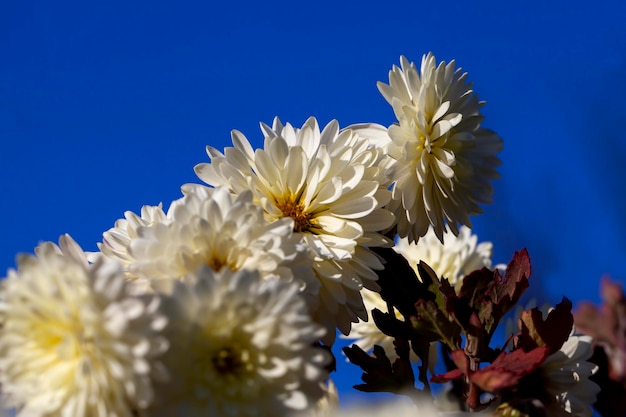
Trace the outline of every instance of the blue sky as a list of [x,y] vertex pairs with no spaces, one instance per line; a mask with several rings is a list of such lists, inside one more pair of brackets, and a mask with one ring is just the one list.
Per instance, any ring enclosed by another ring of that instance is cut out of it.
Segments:
[[[623,98],[626,94],[626,32],[623,25],[626,3],[617,1],[581,3],[568,1],[390,2],[241,2],[216,5],[208,2],[86,2],[64,0],[5,2],[0,13],[0,197],[0,270],[15,266],[15,254],[32,251],[39,241],[57,240],[61,233],[70,233],[86,250],[94,250],[103,233],[127,210],[138,212],[143,204],[168,203],[180,195],[180,184],[196,181],[193,165],[207,161],[205,145],[221,148],[230,145],[230,129],[239,129],[257,146],[262,146],[258,122],[270,122],[275,115],[298,126],[313,115],[323,124],[337,118],[342,126],[359,122],[393,123],[393,112],[375,88],[402,54],[417,62],[430,50],[441,60],[454,60],[467,71],[481,100],[486,100],[484,126],[495,130],[505,139],[500,178],[495,184],[494,203],[473,221],[480,240],[494,241],[495,262],[507,262],[515,250],[528,247],[534,269],[530,287],[538,298],[555,303],[563,294],[575,300],[598,300],[598,280],[604,273],[623,281],[626,277],[626,203],[622,172],[626,149],[620,125],[626,118]],[[347,396],[360,373],[341,367],[340,389]]]

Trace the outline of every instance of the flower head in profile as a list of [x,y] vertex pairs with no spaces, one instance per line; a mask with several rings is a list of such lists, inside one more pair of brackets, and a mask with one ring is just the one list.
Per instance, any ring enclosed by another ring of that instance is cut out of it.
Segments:
[[[415,271],[419,280],[417,265],[422,261],[429,265],[440,278],[444,277],[448,279],[451,285],[458,286],[462,283],[462,278],[471,272],[484,267],[491,268],[492,242],[482,242],[477,245],[477,236],[471,233],[469,228],[462,226],[457,237],[448,230],[444,235],[443,243],[437,238],[432,227],[428,231],[424,237],[415,243],[411,243],[407,238],[401,238],[393,249],[404,257]],[[366,351],[372,349],[374,345],[379,345],[384,348],[386,355],[393,360],[397,357],[393,343],[393,338],[382,333],[371,318],[367,321],[361,321],[353,326],[349,338],[358,339],[354,342]],[[363,290],[363,300],[369,313],[375,308],[387,312],[387,304],[376,291]],[[418,361],[417,357],[412,352],[411,357],[413,361]],[[396,309],[395,314],[398,319],[403,318]],[[434,357],[437,352],[432,352]]]
[[49,242],[41,244],[36,250],[36,256],[22,256],[18,261],[18,271],[10,270],[7,278],[2,283],[0,295],[0,376],[4,400],[11,406],[18,407],[18,416],[62,416],[132,417],[153,402],[153,379],[164,377],[163,369],[155,360],[168,347],[160,333],[167,321],[158,311],[159,299],[155,297],[138,297],[129,295],[122,269],[118,264],[102,259],[89,266],[82,250],[68,235],[60,238],[60,247]]
[[565,416],[570,415],[578,417],[591,417],[593,413],[591,408],[601,387],[589,379],[598,369],[597,365],[588,361],[593,352],[591,336],[577,336],[572,333],[559,350],[551,355],[544,361],[539,370],[544,389],[552,397],[545,403],[547,415],[554,416]]
[[[136,280],[135,284],[149,287],[159,281],[170,279],[184,279],[188,274],[192,274],[203,265],[207,265],[217,272],[225,268],[233,270],[248,269],[258,270],[265,279],[279,278],[286,280],[297,279],[312,297],[318,291],[319,285],[313,275],[307,249],[293,232],[293,221],[287,218],[271,224],[266,224],[262,210],[252,203],[252,193],[231,194],[225,187],[215,189],[196,187],[187,192],[185,196],[173,202],[164,218],[161,214],[156,221],[141,221],[127,222],[125,230],[118,226],[105,233],[105,242],[101,247],[103,255],[111,255],[111,237],[129,235],[129,239],[115,239],[118,244],[114,258],[125,258],[128,273]],[[137,215],[127,214],[126,219],[137,219]]]
[[383,131],[372,140],[349,129],[340,130],[337,121],[332,121],[321,131],[316,119],[310,117],[300,129],[275,119],[272,127],[262,124],[262,129],[265,139],[264,148],[255,150],[241,132],[232,131],[233,148],[226,148],[224,154],[211,147],[206,148],[212,162],[196,165],[196,174],[210,186],[226,186],[234,193],[252,192],[256,204],[263,208],[267,222],[271,223],[289,218],[293,220],[293,229],[311,250],[314,270],[321,285],[317,305],[312,307],[315,318],[328,329],[326,343],[332,343],[336,327],[345,334],[349,332],[351,324],[366,316],[360,292],[362,287],[377,289],[375,269],[383,269],[380,260],[367,248],[391,244],[380,232],[390,227],[394,220],[393,214],[382,208],[391,198],[388,189],[390,162],[379,142],[384,136],[384,127],[360,126],[361,132]]
[[389,84],[378,83],[379,90],[393,108],[398,122],[389,127],[390,144],[388,153],[396,161],[392,201],[389,208],[396,213],[398,233],[413,242],[425,235],[431,224],[437,237],[442,241],[446,223],[453,234],[458,234],[460,224],[471,227],[469,216],[483,212],[479,205],[490,203],[493,190],[490,181],[498,176],[495,169],[500,163],[496,155],[502,148],[502,139],[493,132],[479,126],[483,118],[479,111],[483,104],[472,90],[472,84],[466,81],[467,74],[455,68],[455,62],[437,64],[434,55],[428,54],[423,57],[419,71],[414,64],[401,56],[401,67],[394,66],[389,75]]
[[325,331],[321,326],[313,322],[298,288],[292,283],[276,280],[263,280],[257,271],[241,270],[234,272],[226,267],[218,273],[206,265],[184,282],[169,281],[173,286],[166,310],[172,321],[168,335],[173,344],[164,359],[172,377],[159,396],[161,403],[155,405],[155,415],[214,416],[284,416],[295,410],[311,409],[324,393],[323,384],[328,375],[326,368],[330,360],[328,350],[314,346]]

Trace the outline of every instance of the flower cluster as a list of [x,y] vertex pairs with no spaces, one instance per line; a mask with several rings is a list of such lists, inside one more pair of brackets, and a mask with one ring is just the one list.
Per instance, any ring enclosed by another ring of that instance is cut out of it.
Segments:
[[[455,62],[439,63],[428,53],[418,67],[404,58],[389,72],[389,84],[378,83],[379,90],[392,107],[398,121],[387,128],[374,122],[341,127],[335,119],[322,127],[313,116],[298,127],[275,118],[271,126],[261,123],[261,148],[234,129],[231,146],[221,150],[207,145],[209,160],[194,167],[199,183],[182,185],[182,196],[168,205],[144,206],[139,214],[129,211],[104,233],[97,252],[87,253],[67,235],[37,247],[34,255],[23,255],[0,285],[0,392],[6,407],[15,407],[18,417],[89,416],[99,417],[206,416],[319,416],[354,415],[338,407],[337,392],[331,378],[335,363],[331,348],[339,331],[357,343],[343,350],[349,360],[363,369],[362,391],[395,393],[408,397],[405,402],[367,410],[368,415],[436,415],[440,410],[477,411],[503,416],[589,416],[599,388],[591,379],[598,367],[590,362],[592,338],[574,333],[571,303],[566,299],[545,315],[535,308],[522,312],[516,334],[499,348],[490,346],[500,320],[514,307],[529,284],[530,262],[525,249],[517,253],[506,267],[492,267],[492,245],[472,234],[470,217],[481,212],[480,204],[490,203],[502,139],[482,126],[481,103]],[[602,342],[619,354],[622,339],[606,330]],[[450,386],[434,399],[430,383],[448,382]],[[436,373],[434,363],[441,357],[447,371]],[[613,374],[624,376],[614,364]]]

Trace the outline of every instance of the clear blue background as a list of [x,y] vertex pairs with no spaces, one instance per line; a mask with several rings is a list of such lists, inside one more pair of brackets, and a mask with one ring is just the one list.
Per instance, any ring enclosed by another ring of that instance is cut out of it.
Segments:
[[[433,51],[439,60],[455,59],[468,73],[480,98],[487,101],[484,126],[494,129],[505,139],[500,179],[495,184],[495,200],[474,223],[479,239],[494,241],[496,262],[508,262],[514,250],[527,246],[533,261],[532,292],[542,301],[557,302],[564,294],[575,300],[598,300],[598,280],[604,273],[621,280],[626,277],[626,202],[624,195],[626,64],[626,3],[619,1],[573,2],[434,1],[340,2],[237,2],[233,3],[120,1],[90,2],[60,0],[3,2],[0,15],[0,269],[12,268],[17,252],[30,252],[42,240],[54,240],[67,231],[88,251],[126,210],[138,212],[143,204],[168,203],[180,196],[179,185],[196,181],[193,165],[208,160],[204,150],[207,144],[220,148],[230,145],[230,129],[241,129],[256,146],[261,146],[258,121],[270,122],[275,115],[298,126],[311,114],[324,124],[336,117],[342,126],[359,122],[393,123],[393,113],[376,89],[376,81],[387,81],[387,72],[403,53],[417,63],[425,52]],[[339,358],[340,374],[335,376],[343,398],[352,398],[351,384],[358,383],[359,371]]]

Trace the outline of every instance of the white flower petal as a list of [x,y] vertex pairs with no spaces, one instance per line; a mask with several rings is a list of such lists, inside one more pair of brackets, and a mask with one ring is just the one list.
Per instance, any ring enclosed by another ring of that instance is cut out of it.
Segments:
[[547,358],[539,369],[545,390],[552,396],[553,402],[546,404],[546,411],[551,415],[556,415],[564,411],[574,416],[591,417],[592,413],[591,406],[600,390],[599,386],[588,378],[598,370],[597,366],[587,361],[593,352],[590,338],[586,336],[576,336],[573,329],[571,335],[558,352],[554,353]]

